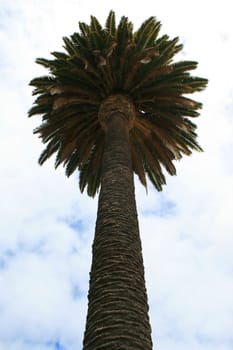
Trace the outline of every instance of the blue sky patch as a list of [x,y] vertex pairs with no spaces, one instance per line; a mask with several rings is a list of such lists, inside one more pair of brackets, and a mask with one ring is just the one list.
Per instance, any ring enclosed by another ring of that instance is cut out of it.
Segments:
[[47,342],[46,346],[47,344],[50,348],[51,346],[51,349],[56,350],[67,350],[67,348],[63,346],[60,342],[61,341],[55,340],[56,341],[51,341]]

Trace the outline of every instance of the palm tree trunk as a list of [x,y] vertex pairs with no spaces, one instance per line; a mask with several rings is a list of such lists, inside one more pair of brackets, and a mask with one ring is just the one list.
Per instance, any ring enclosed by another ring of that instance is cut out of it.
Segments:
[[129,141],[129,129],[127,119],[120,113],[115,112],[108,120],[105,132],[105,149],[103,158],[101,187],[99,199],[95,235],[93,246],[93,256],[90,280],[88,312],[83,345],[83,350],[148,350],[152,350],[151,331],[149,321],[147,297],[144,276],[144,270],[136,207],[130,146]]

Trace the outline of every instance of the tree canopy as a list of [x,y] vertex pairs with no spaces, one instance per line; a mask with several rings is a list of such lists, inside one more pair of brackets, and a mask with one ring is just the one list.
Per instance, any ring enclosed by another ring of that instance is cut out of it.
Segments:
[[33,94],[36,98],[34,105],[29,112],[29,116],[42,114],[42,124],[33,131],[41,137],[46,146],[39,159],[39,163],[43,164],[51,155],[56,154],[55,166],[64,165],[67,177],[78,169],[80,190],[87,188],[87,193],[93,197],[99,189],[101,177],[101,163],[104,147],[104,132],[97,117],[102,102],[111,95],[122,94],[128,97],[135,106],[136,116],[133,127],[130,131],[130,144],[134,171],[143,185],[147,187],[147,176],[159,192],[166,182],[163,167],[171,176],[176,174],[174,160],[180,159],[183,155],[190,155],[193,150],[202,151],[197,142],[196,125],[189,119],[199,116],[200,103],[188,98],[187,95],[205,89],[208,80],[189,74],[198,66],[196,61],[174,61],[174,56],[183,49],[178,37],[171,39],[166,35],[160,35],[161,23],[154,17],[149,17],[135,32],[131,22],[124,15],[116,26],[114,11],[109,12],[104,28],[93,15],[89,24],[79,22],[79,31],[68,37],[63,38],[65,52],[52,52],[53,59],[39,58],[35,61],[49,70],[48,75],[33,79],[30,83],[34,88]]

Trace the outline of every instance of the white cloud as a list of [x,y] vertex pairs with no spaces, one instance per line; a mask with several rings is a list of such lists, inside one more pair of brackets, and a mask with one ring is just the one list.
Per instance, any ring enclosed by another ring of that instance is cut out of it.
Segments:
[[172,37],[179,35],[184,43],[184,58],[200,61],[197,74],[210,79],[209,88],[196,99],[204,101],[204,108],[198,121],[199,140],[205,151],[177,163],[178,177],[168,177],[164,193],[157,193],[150,188],[148,195],[137,182],[137,200],[144,255],[152,325],[155,345],[162,350],[174,349],[207,350],[230,350],[232,346],[232,322],[233,266],[232,253],[233,237],[232,202],[233,192],[232,179],[233,171],[231,154],[233,135],[233,129],[231,121],[233,88],[232,78],[233,39],[230,4],[227,0],[215,3],[198,1],[192,6],[184,1],[164,1],[160,4],[147,1],[133,4],[120,1],[100,1],[96,7],[95,2],[73,1],[48,1],[28,0],[11,2],[0,0],[0,37],[1,59],[0,67],[1,117],[0,144],[1,154],[1,179],[0,183],[1,201],[0,246],[0,350],[53,350],[57,340],[65,348],[73,350],[81,347],[82,336],[86,313],[86,296],[97,201],[79,194],[77,176],[66,179],[62,168],[55,172],[52,160],[41,168],[37,164],[37,159],[42,149],[40,142],[32,133],[32,129],[37,125],[39,118],[27,119],[27,112],[33,101],[28,83],[33,77],[47,73],[33,62],[36,57],[49,57],[49,53],[62,48],[62,36],[68,36],[76,30],[78,21],[88,21],[91,13],[104,21],[110,8],[114,8],[118,16],[127,15],[137,26],[150,15],[156,15],[162,22],[164,31]]

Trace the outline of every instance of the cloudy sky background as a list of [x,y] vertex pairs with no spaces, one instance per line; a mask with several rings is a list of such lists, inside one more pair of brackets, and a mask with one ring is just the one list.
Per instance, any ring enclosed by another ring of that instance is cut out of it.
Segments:
[[229,350],[233,348],[233,259],[232,255],[233,241],[233,159],[232,155],[233,143],[233,33],[231,1],[197,0],[193,3],[183,0],[170,0],[133,2],[120,0],[115,1],[35,0],[0,0],[0,152],[1,156],[0,191],[0,350],[81,350],[86,313],[88,281],[97,201],[79,193],[77,175],[67,179],[62,168],[54,172],[53,159],[40,168],[36,162],[43,147],[36,136],[32,135],[33,128],[38,125],[40,118],[27,119],[27,112],[33,102],[28,82],[34,77],[46,74],[45,70],[34,63],[36,57],[49,57],[49,52],[62,50],[62,36],[68,36],[77,30],[77,21],[89,21],[90,14],[97,16],[103,24],[110,9],[114,9],[118,19],[124,14],[135,23],[135,29],[149,16],[154,15],[163,23],[162,32],[172,37],[179,36],[184,45],[184,50],[180,58],[199,61],[199,67],[195,74],[210,79],[208,89],[195,97],[205,104],[198,122],[199,141],[206,152],[183,159],[177,166],[178,177],[167,177],[167,185],[161,194],[149,188],[149,195],[136,181],[136,192],[150,306],[150,314],[153,331],[154,348],[161,350]]

